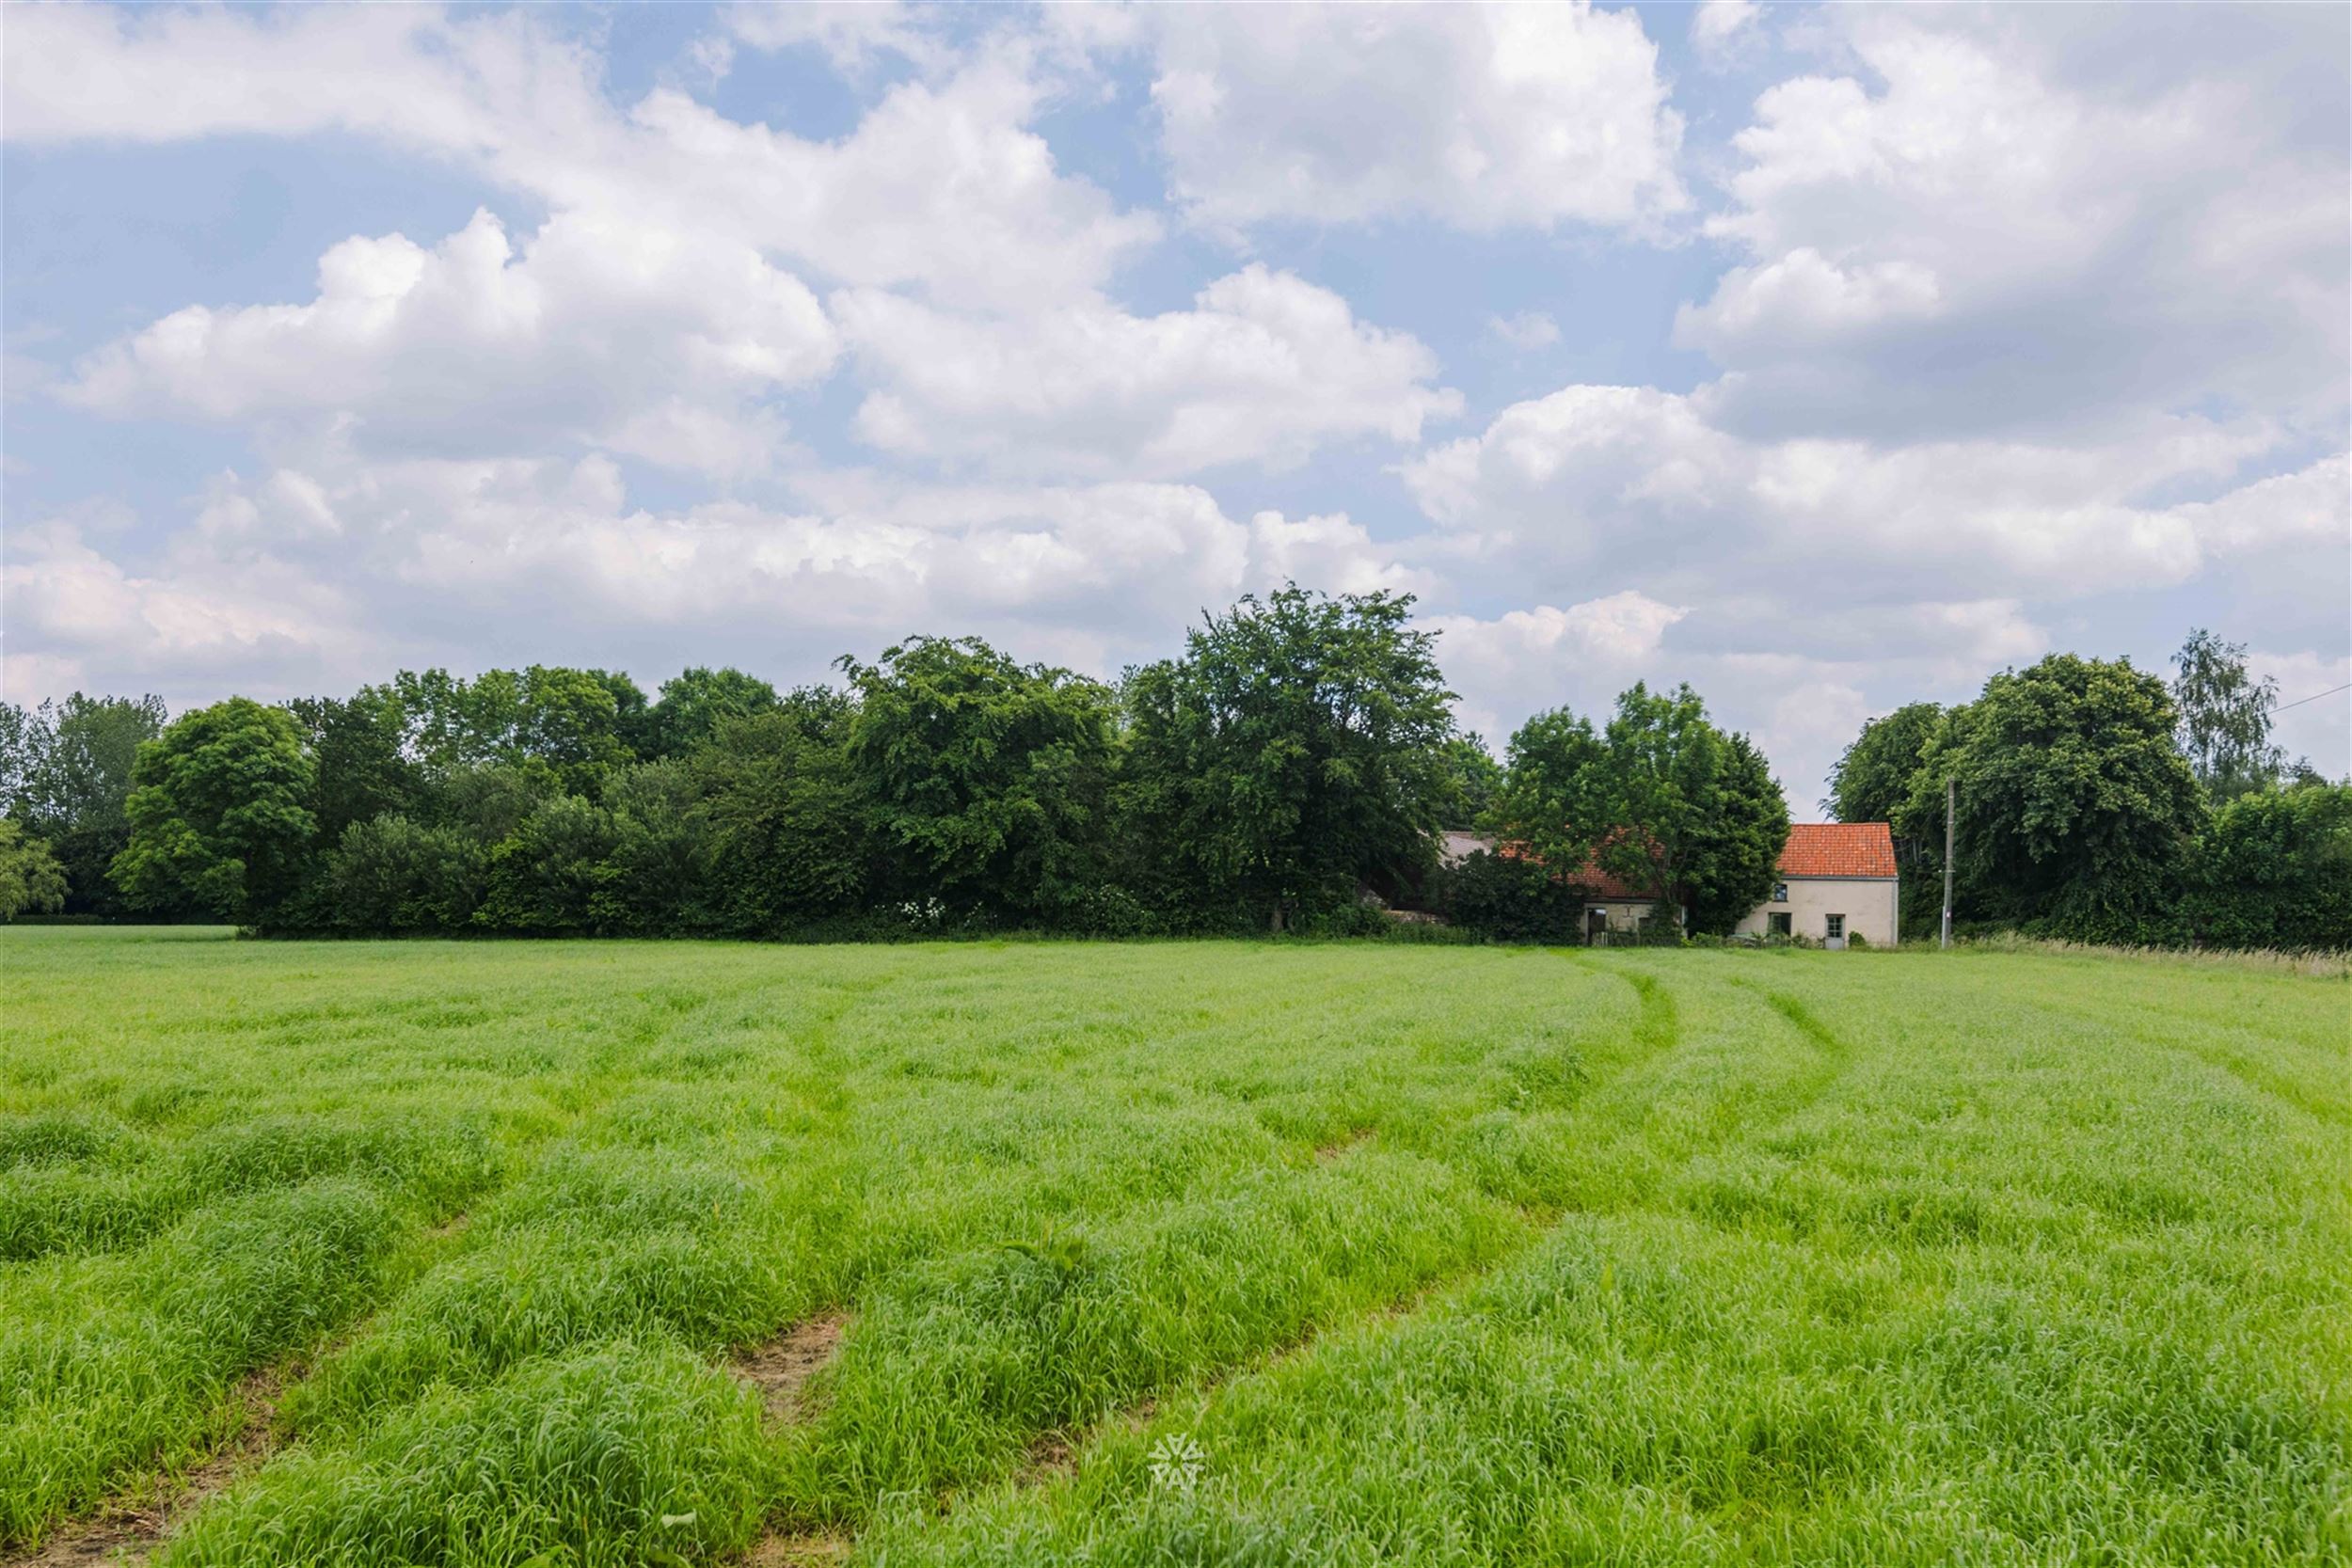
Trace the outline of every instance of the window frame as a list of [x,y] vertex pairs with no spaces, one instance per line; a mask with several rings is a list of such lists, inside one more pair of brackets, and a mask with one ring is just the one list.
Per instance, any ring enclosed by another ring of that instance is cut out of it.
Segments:
[[1825,940],[1841,941],[1846,938],[1846,915],[1841,912],[1832,912],[1824,914],[1825,931]]
[[1792,936],[1792,912],[1786,911],[1768,911],[1766,935]]

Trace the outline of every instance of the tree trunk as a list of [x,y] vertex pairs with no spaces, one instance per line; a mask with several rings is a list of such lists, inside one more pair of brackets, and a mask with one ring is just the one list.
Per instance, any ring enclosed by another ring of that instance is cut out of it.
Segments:
[[1284,910],[1282,898],[1278,897],[1272,902],[1270,930],[1272,934],[1282,934],[1284,930]]

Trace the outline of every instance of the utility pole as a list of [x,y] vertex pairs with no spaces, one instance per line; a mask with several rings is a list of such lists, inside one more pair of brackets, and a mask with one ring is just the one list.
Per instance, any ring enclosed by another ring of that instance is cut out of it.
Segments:
[[1947,786],[1946,839],[1944,862],[1944,889],[1940,947],[1947,950],[1951,944],[1954,864],[1954,823],[1956,798],[1956,776],[1947,776]]

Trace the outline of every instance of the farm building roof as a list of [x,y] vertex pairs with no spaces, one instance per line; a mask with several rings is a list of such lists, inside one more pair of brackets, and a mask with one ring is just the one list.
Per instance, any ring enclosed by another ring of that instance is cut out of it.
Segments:
[[1793,824],[1779,859],[1779,870],[1782,876],[1800,878],[1895,878],[1898,873],[1889,825],[1883,822],[1866,823]]
[[[1898,872],[1888,823],[1792,824],[1777,863],[1780,876],[1792,878],[1896,878]],[[1647,898],[1647,892],[1607,872],[1589,857],[1581,869],[1562,879],[1592,899],[1625,900]],[[1509,840],[1499,844],[1469,834],[1448,834],[1448,850],[1458,836],[1466,846],[1491,847],[1509,859],[1528,855],[1525,846]]]

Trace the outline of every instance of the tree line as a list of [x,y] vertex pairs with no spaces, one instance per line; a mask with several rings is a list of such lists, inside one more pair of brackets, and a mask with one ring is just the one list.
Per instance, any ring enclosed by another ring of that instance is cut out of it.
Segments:
[[[784,689],[737,669],[688,669],[649,698],[627,674],[582,668],[404,673],[351,694],[269,705],[236,697],[167,720],[160,700],[74,697],[31,709],[0,703],[0,916],[56,910],[97,918],[225,919],[265,933],[857,937],[1018,929],[1104,935],[1391,931],[1382,902],[1442,913],[1456,932],[1506,940],[1565,940],[1579,928],[1578,873],[1591,867],[1686,912],[1691,934],[1724,933],[1769,893],[1789,812],[1759,750],[1712,721],[1696,692],[1632,687],[1604,717],[1551,708],[1521,725],[1500,761],[1457,726],[1431,635],[1414,627],[1408,594],[1327,595],[1291,586],[1203,616],[1179,654],[1104,681],[1014,658],[976,638],[912,637],[869,663],[845,657],[833,682]],[[2247,731],[2242,657],[2209,639],[2175,690],[2128,666],[2059,657],[1994,677],[1976,704],[1907,706],[1867,726],[1830,780],[1835,816],[1896,823],[1913,926],[1940,877],[1943,779],[1961,782],[1956,863],[1966,920],[2098,940],[2350,946],[2339,871],[2352,828],[2344,789],[2295,779]],[[1438,830],[1476,826],[1510,847],[1441,869]]]
[[1203,618],[1179,657],[1130,670],[1115,684],[1014,658],[975,638],[913,637],[869,662],[842,658],[836,681],[785,690],[738,670],[688,669],[649,699],[626,674],[544,666],[476,675],[406,672],[350,695],[268,705],[235,697],[165,722],[153,700],[87,699],[0,713],[0,783],[18,905],[118,916],[227,919],[265,932],[803,935],[1025,928],[1104,934],[1362,928],[1366,885],[1405,886],[1427,867],[1438,825],[1466,812],[1467,757],[1429,635],[1413,627],[1407,595],[1326,595],[1290,587]]
[[2243,647],[2197,629],[2174,657],[2171,681],[2132,666],[2061,654],[1990,677],[1977,700],[1950,707],[1916,702],[1868,722],[1834,768],[1822,808],[1841,821],[1890,821],[1901,867],[1904,936],[1926,937],[1937,928],[1944,875],[1948,798],[1955,925],[2110,944],[2339,950],[2352,948],[2352,789],[2286,757],[2270,740],[2277,686],[2249,676]]

